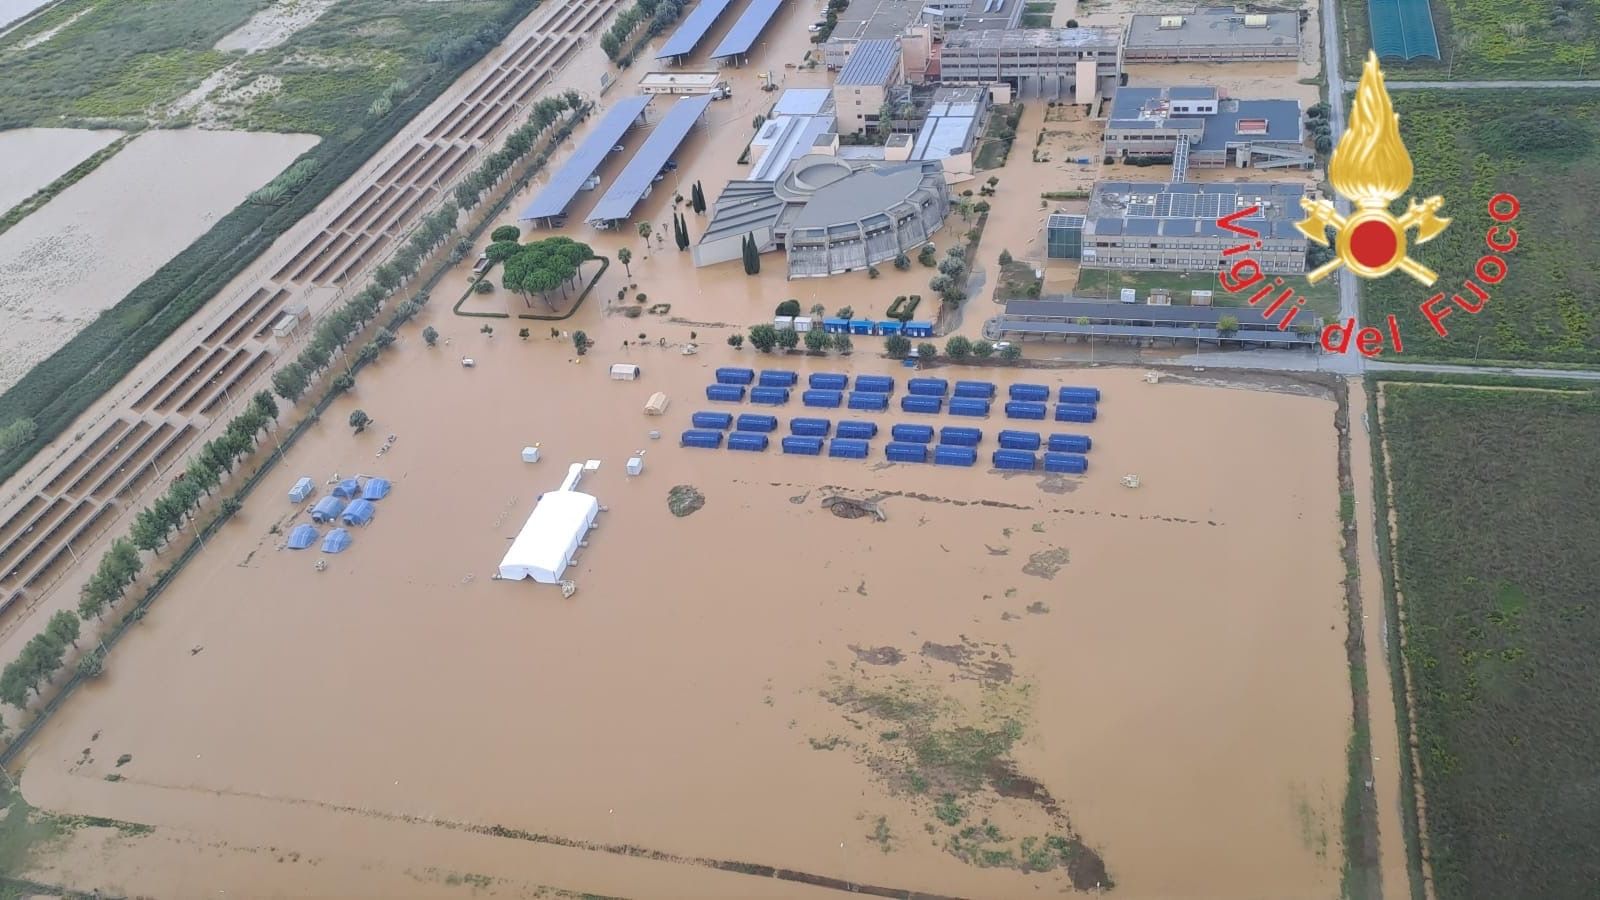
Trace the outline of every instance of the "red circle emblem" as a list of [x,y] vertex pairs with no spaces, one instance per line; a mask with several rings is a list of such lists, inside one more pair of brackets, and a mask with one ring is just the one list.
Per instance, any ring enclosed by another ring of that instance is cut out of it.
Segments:
[[1394,258],[1398,245],[1398,238],[1394,231],[1387,223],[1370,220],[1357,225],[1350,237],[1349,247],[1357,262],[1366,267],[1376,269],[1388,264]]

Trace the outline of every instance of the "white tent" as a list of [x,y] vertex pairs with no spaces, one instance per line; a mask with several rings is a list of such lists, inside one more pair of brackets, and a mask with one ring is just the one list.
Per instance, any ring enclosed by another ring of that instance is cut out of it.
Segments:
[[591,495],[569,490],[548,492],[542,497],[500,564],[499,573],[501,578],[515,580],[531,578],[541,583],[555,583],[559,581],[571,557],[585,536],[599,509],[598,501]]

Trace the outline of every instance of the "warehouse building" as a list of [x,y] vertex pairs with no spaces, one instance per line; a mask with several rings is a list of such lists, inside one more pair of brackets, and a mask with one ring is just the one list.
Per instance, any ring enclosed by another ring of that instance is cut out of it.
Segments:
[[1022,96],[1064,100],[1088,105],[1112,93],[1121,75],[1120,35],[1115,28],[1077,28],[956,30],[947,34],[937,60],[939,82],[946,84],[979,84],[1008,83]]
[[1296,12],[1280,12],[1257,14],[1238,13],[1233,7],[1199,9],[1188,15],[1133,15],[1126,31],[1124,57],[1126,62],[1215,62],[1275,60],[1296,61],[1300,52],[1300,19]]
[[950,209],[950,196],[939,161],[888,162],[872,160],[848,160],[826,154],[811,154],[793,161],[778,181],[732,181],[714,203],[710,222],[692,254],[697,267],[739,259],[744,239],[753,236],[760,251],[784,248],[790,278],[839,274],[891,261],[901,253],[912,255],[942,227]]
[[1241,167],[1311,169],[1315,162],[1314,154],[1305,146],[1301,107],[1297,100],[1245,100],[1222,97],[1215,88],[1203,86],[1178,86],[1170,87],[1120,87],[1116,90],[1104,135],[1104,153],[1107,158],[1170,157],[1174,166],[1173,181],[1184,181],[1188,167],[1217,168],[1233,165]]
[[1094,185],[1087,216],[1056,214],[1046,220],[1046,250],[1051,259],[1079,259],[1085,268],[1177,271],[1219,271],[1225,264],[1224,250],[1245,242],[1247,238],[1217,226],[1218,219],[1256,205],[1260,211],[1234,224],[1259,232],[1261,245],[1248,253],[1267,274],[1304,273],[1307,239],[1294,225],[1305,217],[1298,201],[1307,194],[1304,185],[1289,183],[1257,183],[1209,184],[1142,182],[1102,182]]

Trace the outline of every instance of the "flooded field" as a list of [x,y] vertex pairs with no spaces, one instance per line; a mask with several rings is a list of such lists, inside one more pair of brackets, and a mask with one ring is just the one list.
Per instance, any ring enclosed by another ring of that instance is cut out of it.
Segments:
[[317,141],[312,136],[208,131],[156,131],[137,138],[99,168],[0,237],[0,390],[13,385],[31,366],[63,345],[85,324],[111,306],[178,252]]
[[0,213],[8,210],[121,136],[122,132],[114,130],[58,129],[29,128],[0,131],[0,158],[6,161],[5,171],[0,180]]

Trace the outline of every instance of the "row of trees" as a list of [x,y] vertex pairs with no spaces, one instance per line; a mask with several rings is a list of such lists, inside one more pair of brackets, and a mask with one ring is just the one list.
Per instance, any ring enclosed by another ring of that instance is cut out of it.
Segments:
[[759,274],[761,265],[759,249],[753,234],[747,234],[742,241],[741,248],[743,267],[746,274],[751,276]]
[[631,54],[623,55],[624,47],[641,24],[648,23],[643,40],[647,41],[662,32],[680,17],[686,0],[636,0],[635,4],[619,13],[612,25],[601,37],[600,44],[607,57],[625,68],[632,62]]
[[[853,342],[848,334],[829,334],[819,329],[814,329],[801,333],[791,328],[777,328],[773,325],[761,324],[749,328],[749,342],[759,352],[770,352],[780,348],[785,351],[794,349],[803,342],[807,350],[813,352],[825,352],[831,349],[842,353],[850,353],[853,349]],[[728,341],[729,345],[738,348],[742,347],[745,338],[740,335],[732,335]]]
[[685,217],[680,213],[673,213],[673,219],[674,241],[680,252],[687,250],[690,244],[690,238]]
[[508,135],[501,149],[490,155],[475,171],[464,178],[454,191],[455,203],[463,210],[474,208],[489,189],[499,182],[516,162],[526,157],[539,137],[560,119],[562,112],[569,110],[581,114],[566,121],[563,131],[569,131],[587,109],[577,91],[569,90],[561,94],[544,97],[531,107],[527,122]]
[[81,620],[72,612],[63,610],[51,617],[45,629],[26,644],[18,659],[6,665],[0,673],[0,700],[21,710],[26,706],[30,695],[51,681],[61,667],[67,646],[75,646],[81,631]]
[[691,209],[698,214],[704,214],[708,206],[701,183],[697,180],[691,187],[691,193],[688,201]]

